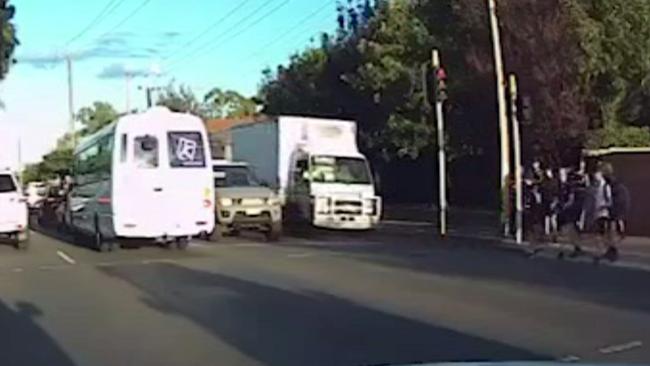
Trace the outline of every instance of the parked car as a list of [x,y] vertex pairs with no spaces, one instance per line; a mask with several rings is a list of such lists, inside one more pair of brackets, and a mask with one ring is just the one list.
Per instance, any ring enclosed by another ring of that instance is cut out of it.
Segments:
[[43,182],[29,182],[25,190],[27,201],[28,208],[31,210],[35,210],[39,208],[43,202],[45,196],[47,192],[47,185]]
[[282,234],[282,209],[280,200],[274,192],[257,180],[247,164],[220,160],[214,160],[213,165],[215,192],[216,221],[215,230],[211,236],[214,240],[224,234],[236,234],[241,230],[253,230],[263,232],[269,241],[276,241]]
[[7,236],[13,240],[17,249],[26,249],[28,246],[29,235],[27,199],[26,199],[15,175],[10,171],[2,171],[0,174],[0,235]]

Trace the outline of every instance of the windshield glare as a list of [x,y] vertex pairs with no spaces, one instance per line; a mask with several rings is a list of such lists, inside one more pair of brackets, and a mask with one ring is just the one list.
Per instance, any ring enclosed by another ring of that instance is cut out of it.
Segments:
[[214,167],[215,179],[215,187],[251,187],[260,186],[260,185],[248,167],[234,167],[236,166],[226,167],[222,166],[220,167]]
[[366,160],[359,158],[320,156],[316,156],[312,158],[311,176],[313,182],[320,183],[364,184],[371,184],[371,180]]

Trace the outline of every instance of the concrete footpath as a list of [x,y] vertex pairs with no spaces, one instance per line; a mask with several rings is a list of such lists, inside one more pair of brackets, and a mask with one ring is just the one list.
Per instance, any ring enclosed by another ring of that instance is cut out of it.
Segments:
[[[450,237],[472,239],[484,242],[488,245],[492,245],[501,247],[527,249],[528,243],[519,246],[513,239],[503,238],[500,225],[498,212],[488,210],[457,208],[450,208],[448,215],[448,231]],[[410,226],[424,228],[431,228],[433,232],[437,225],[438,212],[435,207],[424,205],[387,205],[384,209],[383,224],[389,226]],[[638,268],[650,270],[650,238],[640,237],[627,237],[620,245],[620,260],[611,265],[632,268]],[[539,255],[543,256],[556,256],[561,252],[570,251],[574,246],[566,240],[560,239],[560,243],[546,245],[546,250]],[[589,253],[593,253],[597,247],[597,238],[590,236],[586,236],[579,242]],[[589,255],[575,260],[581,261],[592,260],[593,256]]]

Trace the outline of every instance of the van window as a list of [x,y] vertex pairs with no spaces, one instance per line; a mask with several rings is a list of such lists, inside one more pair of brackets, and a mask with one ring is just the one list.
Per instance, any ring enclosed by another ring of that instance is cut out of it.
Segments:
[[172,168],[181,168],[202,167],[206,166],[205,150],[201,133],[197,132],[168,132],[168,141],[170,164]]
[[127,134],[122,134],[121,136],[120,149],[120,162],[124,163],[127,159]]
[[0,193],[15,192],[16,190],[16,186],[12,176],[4,174],[5,175],[0,175]]
[[159,163],[159,155],[158,140],[155,136],[148,135],[139,136],[134,139],[134,159],[135,163],[138,168],[148,169],[157,168]]

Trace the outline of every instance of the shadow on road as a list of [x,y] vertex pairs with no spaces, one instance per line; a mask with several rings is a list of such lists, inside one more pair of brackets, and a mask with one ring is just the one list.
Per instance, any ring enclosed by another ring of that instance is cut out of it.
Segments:
[[21,302],[16,303],[17,312],[13,310],[0,300],[0,365],[34,365],[67,366],[75,364],[58,345],[56,341],[52,338],[36,324],[35,318],[42,315],[41,310],[31,303]]
[[379,311],[328,294],[283,289],[228,276],[194,270],[172,264],[158,264],[144,267],[115,267],[101,269],[109,275],[126,281],[149,295],[143,301],[154,309],[168,314],[184,316],[212,333],[219,339],[235,347],[244,354],[266,365],[341,365],[384,364],[439,361],[482,360],[519,360],[544,359],[544,357],[525,350]]
[[356,259],[379,264],[440,275],[519,284],[525,286],[532,286],[555,295],[584,300],[614,307],[650,312],[650,293],[647,289],[650,282],[650,272],[639,270],[609,266],[605,264],[597,266],[589,262],[562,261],[547,257],[527,258],[521,250],[502,247],[499,243],[482,240],[460,239],[449,239],[442,241],[432,235],[428,237],[414,234],[404,234],[404,239],[396,240],[390,237],[375,246],[315,245],[286,244],[286,246],[299,247],[347,254]]

